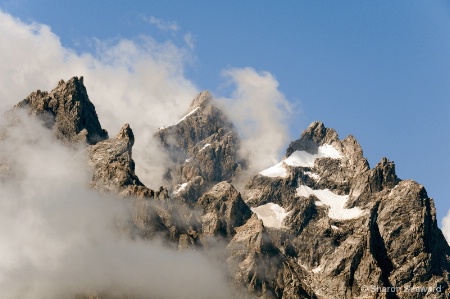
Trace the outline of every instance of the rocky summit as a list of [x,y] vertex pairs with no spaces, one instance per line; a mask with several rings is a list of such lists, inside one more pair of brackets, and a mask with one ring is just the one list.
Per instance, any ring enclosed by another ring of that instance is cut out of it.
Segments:
[[[153,136],[171,158],[165,175],[169,185],[153,190],[144,185],[136,174],[132,151],[135,138],[131,127],[126,123],[115,137],[110,138],[101,126],[94,107],[87,95],[82,78],[75,77],[66,82],[61,81],[51,93],[36,91],[16,105],[14,109],[25,109],[31,117],[39,117],[63,144],[84,143],[88,153],[86,161],[92,172],[90,187],[104,194],[117,195],[133,202],[134,210],[123,230],[132,237],[147,240],[162,238],[167,245],[178,250],[215,251],[220,243],[219,257],[226,266],[229,283],[237,298],[450,298],[450,249],[437,223],[434,203],[423,186],[414,181],[397,178],[394,162],[384,158],[374,167],[370,167],[361,147],[352,135],[340,140],[337,132],[320,122],[314,122],[287,148],[285,157],[277,164],[246,177],[240,174],[251,172],[244,157],[240,156],[240,139],[236,128],[216,103],[209,92],[202,92],[192,102],[189,110],[175,125],[159,128]],[[116,298],[103,289],[101,295],[96,295],[95,290],[79,290],[78,298]],[[235,187],[238,179],[247,181],[241,193]],[[120,298],[136,298],[125,292]],[[0,163],[0,169],[9,167]]]

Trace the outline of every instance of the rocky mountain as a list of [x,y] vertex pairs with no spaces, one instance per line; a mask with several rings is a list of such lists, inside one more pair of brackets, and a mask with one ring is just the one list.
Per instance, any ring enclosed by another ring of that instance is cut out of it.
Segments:
[[25,108],[30,115],[37,116],[42,119],[47,127],[53,130],[56,138],[69,142],[86,142],[93,145],[97,142],[108,138],[108,133],[101,126],[96,112],[95,107],[89,99],[86,89],[83,83],[83,77],[74,77],[65,83],[62,79],[58,84],[50,93],[38,90],[31,93],[27,98],[17,104],[14,108]]
[[[187,114],[172,126],[161,128],[153,135],[172,158],[166,173],[168,185],[156,191],[145,186],[136,175],[132,153],[135,137],[130,126],[126,123],[115,137],[109,138],[107,132],[101,128],[94,106],[89,99],[82,80],[75,77],[65,83],[61,81],[51,93],[36,91],[14,107],[26,109],[29,114],[43,119],[45,125],[54,132],[55,137],[66,143],[84,143],[88,153],[86,160],[92,171],[91,187],[102,193],[122,196],[133,202],[134,209],[124,230],[132,236],[146,239],[163,238],[168,245],[179,250],[215,251],[217,242],[224,245],[219,256],[227,266],[230,286],[236,290],[236,297],[259,298],[450,298],[450,248],[437,225],[434,203],[423,186],[413,181],[399,179],[396,174],[394,162],[384,158],[372,169],[353,135],[340,140],[337,133],[320,122],[314,122],[287,148],[285,157],[279,163],[248,178],[239,175],[248,168],[245,159],[239,155],[240,149],[239,133],[208,92],[202,92],[193,100]],[[248,180],[242,194],[234,188],[235,181],[244,179]],[[113,298],[109,295],[85,295],[86,290],[80,290],[80,298]]]
[[173,194],[186,200],[195,199],[208,190],[215,184],[223,181],[232,182],[240,171],[245,168],[246,162],[238,156],[239,146],[239,139],[236,129],[226,116],[213,102],[212,95],[205,90],[193,100],[190,106],[190,112],[174,125],[160,128],[155,134],[172,159],[173,165],[168,169],[167,176],[174,190]]

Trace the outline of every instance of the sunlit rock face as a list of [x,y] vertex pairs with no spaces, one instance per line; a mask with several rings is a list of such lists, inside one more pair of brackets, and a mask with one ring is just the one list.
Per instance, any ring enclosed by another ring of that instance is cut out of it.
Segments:
[[53,130],[56,138],[70,142],[84,141],[90,144],[94,144],[97,142],[108,138],[108,134],[101,126],[94,106],[90,100],[83,82],[83,77],[73,77],[65,83],[62,79],[50,93],[38,90],[32,93],[25,99],[17,104],[14,108],[23,108],[27,109],[29,114],[36,116],[44,120],[46,125]]

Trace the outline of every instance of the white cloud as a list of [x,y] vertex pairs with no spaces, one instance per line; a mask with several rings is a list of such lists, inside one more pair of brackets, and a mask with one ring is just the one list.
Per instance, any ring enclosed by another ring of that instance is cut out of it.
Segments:
[[36,120],[19,113],[21,125],[9,128],[8,137],[0,142],[0,160],[12,166],[12,177],[0,181],[0,297],[7,299],[40,299],[73,298],[75,294],[91,291],[107,292],[119,295],[124,293],[141,298],[150,296],[156,298],[231,298],[224,270],[200,252],[191,251],[179,252],[169,248],[156,241],[132,240],[118,233],[117,223],[126,223],[132,209],[130,201],[104,197],[88,188],[90,176],[85,160],[85,154],[80,150],[66,148],[54,140],[51,131],[46,129]]
[[83,76],[91,100],[96,107],[102,125],[113,137],[124,123],[129,123],[135,132],[136,140],[134,151],[137,169],[136,170],[141,179],[151,187],[156,188],[162,184],[161,174],[167,165],[167,161],[161,158],[164,154],[158,150],[158,145],[153,142],[151,136],[158,127],[176,122],[185,112],[198,91],[194,84],[183,75],[185,63],[190,61],[190,54],[187,49],[179,48],[170,42],[160,43],[145,35],[136,40],[123,39],[114,43],[98,41],[96,54],[86,53],[78,54],[71,50],[62,46],[59,39],[48,26],[36,23],[27,24],[0,11],[0,31],[2,66],[0,70],[0,112],[9,109],[32,91],[38,89],[50,91],[60,79],[68,79],[74,76]]
[[448,243],[450,244],[450,210],[447,215],[443,218],[442,223],[442,230],[445,237]]
[[257,72],[251,68],[244,68],[242,69],[232,69],[223,73],[236,85],[236,89],[230,99],[221,99],[229,111],[229,115],[241,134],[243,140],[244,154],[249,156],[251,169],[253,173],[259,171],[275,164],[280,158],[281,154],[289,140],[288,125],[287,123],[291,110],[289,103],[278,89],[278,82],[269,72]]
[[[129,209],[126,202],[103,198],[85,187],[89,185],[89,171],[85,169],[85,153],[66,149],[51,139],[51,133],[24,119],[22,129],[12,129],[7,141],[0,142],[0,160],[9,162],[13,173],[17,175],[14,180],[0,183],[0,298],[60,298],[71,292],[97,287],[105,289],[115,286],[142,294],[151,294],[155,297],[196,298],[229,296],[221,271],[200,254],[175,252],[158,243],[128,242],[118,237],[111,228],[112,221]],[[160,44],[147,35],[134,40],[124,39],[113,42],[96,41],[96,53],[78,53],[64,46],[48,26],[36,23],[27,24],[0,11],[0,56],[2,60],[0,71],[0,114],[9,109],[32,91],[38,89],[50,91],[60,80],[82,75],[91,100],[96,107],[102,125],[113,137],[124,123],[130,123],[135,133],[136,141],[133,152],[139,177],[151,188],[157,188],[162,182],[162,175],[168,163],[165,155],[152,138],[153,132],[160,126],[173,124],[187,112],[190,103],[198,91],[196,85],[184,77],[184,67],[191,58],[190,49],[177,47],[169,41]],[[287,140],[287,127],[284,121],[289,108],[284,97],[278,90],[278,82],[268,73],[258,73],[249,68],[226,71],[238,88],[227,103],[243,136],[245,148],[254,168],[262,169],[277,160],[281,149]]]
[[145,18],[146,21],[151,24],[156,26],[159,30],[163,31],[167,31],[176,32],[179,30],[177,23],[172,21],[168,21],[158,18],[157,18],[153,16],[148,17],[150,18]]

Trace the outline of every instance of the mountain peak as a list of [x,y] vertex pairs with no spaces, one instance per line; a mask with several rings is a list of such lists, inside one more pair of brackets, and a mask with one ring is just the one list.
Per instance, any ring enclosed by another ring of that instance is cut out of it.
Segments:
[[38,90],[32,93],[25,99],[13,107],[27,109],[29,114],[38,117],[44,121],[45,126],[54,130],[55,137],[64,141],[71,142],[85,141],[90,144],[94,144],[109,137],[106,130],[102,129],[94,106],[89,98],[83,81],[83,77],[74,77],[65,82],[64,80],[60,80],[55,88],[49,93]]
[[[242,195],[232,184],[245,177],[238,174],[246,167],[246,162],[239,155],[240,138],[230,120],[215,104],[212,95],[207,91],[202,92],[192,101],[189,112],[174,125],[159,129],[155,134],[172,160],[167,167],[166,177],[170,186],[156,191],[147,188],[136,175],[132,152],[135,136],[129,124],[125,124],[114,138],[98,141],[92,139],[94,135],[107,137],[87,96],[82,77],[74,77],[66,82],[61,80],[53,91],[49,93],[38,90],[15,107],[28,109],[29,114],[43,118],[58,138],[70,142],[76,142],[83,138],[94,145],[88,146],[88,161],[93,173],[90,186],[98,191],[133,198],[132,216],[121,233],[129,232],[132,238],[139,236],[145,239],[164,238],[170,245],[182,250],[201,248],[205,252],[226,244],[223,259],[227,264],[232,284],[239,292],[241,287],[259,298],[365,298],[369,295],[375,298],[449,298],[450,249],[436,222],[436,210],[424,187],[413,181],[402,181],[396,175],[394,162],[384,158],[371,170],[361,148],[353,135],[340,140],[336,131],[317,121],[310,124],[297,140],[291,142],[283,160],[271,167],[254,175],[248,180]],[[426,288],[425,293],[401,292],[408,289]],[[383,289],[399,289],[398,293],[384,294]],[[0,161],[0,174],[10,167]],[[370,294],[369,286],[376,287],[379,292]]]
[[318,147],[325,144],[331,144],[339,140],[337,132],[331,128],[326,128],[324,124],[319,121],[315,121],[309,125],[307,129],[302,133],[300,139],[295,141],[291,142],[286,152],[286,157],[290,156],[294,152],[298,150],[307,152],[313,154],[317,153]]
[[131,147],[132,145],[133,147],[135,139],[134,138],[134,134],[129,124],[128,123],[123,126],[122,127],[119,132],[116,136],[116,139],[127,139],[130,141],[128,141]]
[[198,107],[204,107],[212,103],[213,97],[211,93],[208,91],[207,90],[200,92],[194,99],[190,105],[190,109],[192,110]]
[[159,129],[155,134],[163,146],[167,150],[175,165],[167,171],[174,187],[174,193],[178,196],[186,196],[195,201],[202,193],[213,185],[222,181],[231,181],[242,168],[245,163],[238,156],[238,151],[240,144],[239,137],[234,126],[222,110],[215,105],[212,95],[207,91],[203,91],[193,100],[190,106],[191,110],[173,126]]

